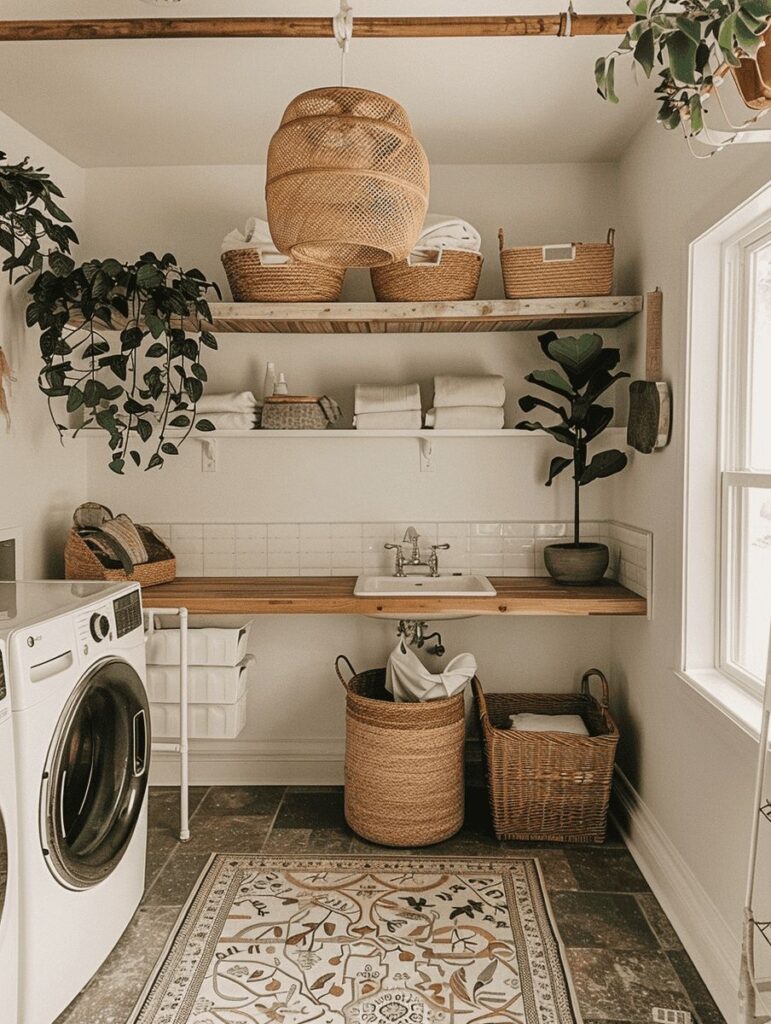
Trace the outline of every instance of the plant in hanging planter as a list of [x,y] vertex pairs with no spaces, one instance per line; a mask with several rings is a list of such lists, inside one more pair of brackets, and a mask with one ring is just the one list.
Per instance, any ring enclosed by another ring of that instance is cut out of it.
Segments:
[[555,478],[570,466],[573,470],[574,492],[574,534],[572,543],[548,545],[543,552],[547,570],[561,584],[591,584],[599,581],[607,570],[609,555],[606,545],[582,542],[580,535],[580,489],[598,478],[613,476],[626,466],[627,456],[615,448],[601,451],[589,459],[587,446],[602,433],[612,420],[614,408],[598,404],[598,400],[618,380],[630,376],[624,371],[613,372],[621,359],[618,348],[603,348],[603,340],[598,334],[584,334],[577,337],[558,337],[553,331],[538,337],[543,353],[561,368],[532,371],[525,379],[558,397],[551,401],[530,395],[520,398],[519,405],[526,414],[539,407],[554,413],[560,418],[556,425],[545,425],[537,421],[524,421],[517,424],[517,429],[545,431],[562,444],[572,449],[571,456],[557,456],[551,460],[546,486],[551,486]]
[[[165,458],[177,455],[181,444],[193,429],[214,430],[209,420],[196,420],[196,407],[208,375],[202,361],[203,348],[217,349],[216,339],[205,327],[212,317],[205,297],[212,288],[219,296],[219,289],[197,269],[182,270],[172,253],[160,258],[150,251],[131,264],[114,259],[92,260],[67,270],[57,267],[40,273],[30,289],[31,300],[26,313],[27,325],[39,327],[43,365],[38,383],[47,396],[53,420],[60,434],[67,428],[57,412],[82,413],[81,427],[96,426],[109,434],[110,469],[121,474],[128,460],[147,469],[163,466]],[[116,339],[115,322],[123,324]]]
[[595,78],[600,96],[614,103],[619,102],[615,90],[615,67],[617,58],[629,56],[648,78],[657,70],[658,82],[655,91],[660,101],[658,119],[668,130],[681,126],[690,135],[702,131],[706,97],[719,83],[727,68],[739,68],[744,60],[754,57],[769,27],[771,16],[771,0],[658,0],[627,0],[635,19],[616,50],[595,63]]

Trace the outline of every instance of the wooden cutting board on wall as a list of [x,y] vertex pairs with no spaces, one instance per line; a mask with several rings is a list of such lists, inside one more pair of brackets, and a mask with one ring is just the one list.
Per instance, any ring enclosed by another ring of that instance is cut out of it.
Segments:
[[630,384],[629,418],[627,432],[627,444],[639,452],[647,454],[666,446],[669,440],[671,428],[671,398],[669,385],[662,379],[662,327],[663,293],[658,289],[646,295],[646,379],[634,381]]

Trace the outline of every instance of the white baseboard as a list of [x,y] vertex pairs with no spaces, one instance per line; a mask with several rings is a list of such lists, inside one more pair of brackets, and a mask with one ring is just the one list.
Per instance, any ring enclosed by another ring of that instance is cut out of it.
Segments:
[[[245,741],[229,740],[223,743],[204,742],[192,744],[189,758],[190,780],[192,785],[335,785],[343,783],[344,740],[300,739],[288,741]],[[157,751],[152,754],[150,780],[150,785],[177,785],[179,781],[179,754]]]
[[731,929],[685,861],[669,839],[655,817],[621,770],[616,767],[615,794],[624,814],[613,817],[642,873],[671,922],[727,1022],[734,1024],[739,1020],[738,992],[739,988],[740,921],[735,932]]

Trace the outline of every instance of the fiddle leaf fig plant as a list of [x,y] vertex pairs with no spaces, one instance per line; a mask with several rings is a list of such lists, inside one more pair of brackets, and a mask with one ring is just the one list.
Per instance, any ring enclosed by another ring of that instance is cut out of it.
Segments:
[[206,298],[212,291],[220,298],[219,288],[198,269],[183,270],[171,252],[159,257],[149,251],[132,263],[110,258],[76,264],[69,250],[78,240],[66,213],[54,201],[63,194],[43,169],[32,167],[28,158],[16,164],[9,164],[0,152],[0,248],[8,254],[1,266],[12,281],[33,275],[26,312],[26,326],[40,330],[40,348],[43,364],[39,376],[39,388],[47,396],[52,419],[61,436],[67,428],[63,413],[83,416],[80,426],[101,428],[108,435],[109,469],[122,474],[128,462],[150,469],[163,466],[167,457],[174,457],[191,430],[214,431],[211,421],[196,418],[196,409],[207,379],[203,350],[217,348],[217,341],[208,328],[212,315]]
[[30,289],[32,300],[26,312],[27,326],[39,326],[42,363],[39,382],[60,433],[66,429],[56,415],[57,408],[70,414],[82,410],[82,427],[96,426],[109,434],[110,469],[121,474],[128,460],[149,469],[163,466],[165,458],[177,455],[181,444],[194,428],[203,431],[215,429],[209,420],[196,419],[196,408],[208,376],[202,360],[204,348],[217,349],[216,339],[205,326],[212,318],[205,295],[216,287],[198,269],[182,270],[172,253],[159,257],[150,251],[131,264],[112,259],[91,260],[63,275],[52,270],[41,272]]
[[551,331],[538,338],[543,354],[557,365],[558,369],[535,370],[526,376],[525,380],[540,387],[554,397],[549,400],[543,397],[527,395],[519,399],[520,408],[527,413],[541,407],[559,417],[556,423],[548,424],[528,419],[517,424],[517,429],[546,431],[560,443],[571,449],[570,455],[553,457],[550,463],[546,486],[551,486],[555,478],[570,466],[573,470],[574,492],[574,546],[580,546],[580,489],[598,478],[614,475],[627,465],[627,456],[615,448],[599,452],[589,459],[587,446],[602,433],[612,420],[614,408],[599,404],[598,399],[619,380],[630,376],[624,371],[613,372],[621,359],[619,349],[603,347],[603,339],[598,334],[583,334],[577,337],[559,337]]
[[668,130],[682,126],[690,136],[702,131],[705,99],[719,81],[721,67],[739,65],[741,56],[754,57],[771,18],[771,0],[627,0],[635,19],[616,50],[595,62],[595,78],[599,96],[614,103],[619,102],[615,90],[615,67],[617,58],[630,57],[649,79],[655,70],[659,79],[655,91],[659,99],[658,121]]

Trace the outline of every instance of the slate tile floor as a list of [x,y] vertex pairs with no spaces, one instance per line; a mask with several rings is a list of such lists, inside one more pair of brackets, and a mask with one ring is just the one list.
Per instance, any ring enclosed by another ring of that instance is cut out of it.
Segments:
[[[720,1014],[662,910],[617,834],[612,829],[604,847],[540,846],[495,841],[490,829],[484,788],[474,786],[468,790],[466,824],[456,837],[427,851],[435,854],[497,856],[515,851],[532,853],[540,859],[573,978],[585,1024],[650,1024],[652,1007],[690,1010],[696,1024],[724,1024]],[[59,1018],[56,1024],[124,1024],[194,883],[212,852],[316,853],[328,856],[363,853],[377,848],[357,838],[345,825],[341,788],[322,787],[215,787],[191,789],[191,842],[177,843],[178,790],[152,789],[150,803],[150,839],[145,899],[120,943],[91,983]]]

